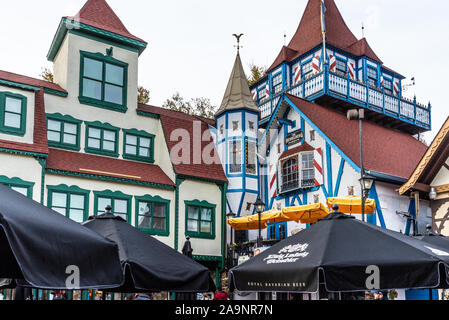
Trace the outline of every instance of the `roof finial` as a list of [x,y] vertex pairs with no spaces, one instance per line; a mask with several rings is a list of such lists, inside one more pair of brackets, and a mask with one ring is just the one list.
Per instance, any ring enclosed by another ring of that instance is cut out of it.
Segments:
[[244,34],[242,33],[238,35],[237,34],[233,34],[233,35],[237,40],[237,46],[234,47],[237,47],[237,53],[239,54],[240,47],[241,48],[243,48],[243,46],[240,46],[240,39]]
[[362,38],[364,38],[364,31],[365,27],[363,21],[362,23]]

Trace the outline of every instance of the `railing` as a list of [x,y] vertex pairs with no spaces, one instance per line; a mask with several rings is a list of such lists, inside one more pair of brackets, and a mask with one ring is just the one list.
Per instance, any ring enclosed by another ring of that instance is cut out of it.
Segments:
[[[365,83],[357,81],[336,73],[326,71],[311,75],[298,84],[291,86],[283,91],[290,94],[304,99],[313,98],[326,94],[342,99],[365,108],[370,109],[397,119],[408,122],[426,129],[431,129],[430,115],[431,105],[427,106],[417,103],[416,99],[410,100],[389,94],[378,88],[372,87]],[[263,101],[259,104],[262,120],[270,116],[276,107],[282,93]]]

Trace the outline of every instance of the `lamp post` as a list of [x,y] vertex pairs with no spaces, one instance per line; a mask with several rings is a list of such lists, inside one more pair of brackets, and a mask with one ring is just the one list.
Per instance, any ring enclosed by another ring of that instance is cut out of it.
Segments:
[[260,195],[257,200],[254,204],[256,211],[258,215],[259,221],[259,227],[258,229],[259,233],[257,241],[257,245],[258,247],[262,247],[262,243],[261,228],[261,213],[264,211],[265,207],[265,203],[261,200]]
[[362,220],[365,221],[365,203],[367,196],[368,198],[368,193],[372,187],[372,186],[374,182],[374,178],[367,174],[362,174],[362,176],[359,180],[360,184],[361,184],[362,196]]
[[[234,230],[231,226],[230,234],[231,256],[231,260],[232,268],[234,265],[234,253],[233,240],[233,236]],[[238,215],[236,213],[232,212],[232,210],[226,215],[229,221],[229,219],[232,219],[234,218]]]

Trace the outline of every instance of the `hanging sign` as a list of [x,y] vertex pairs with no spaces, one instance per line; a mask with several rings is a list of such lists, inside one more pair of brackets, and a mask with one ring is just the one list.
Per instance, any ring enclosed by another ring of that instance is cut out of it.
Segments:
[[285,145],[290,146],[300,143],[303,140],[304,136],[304,132],[300,130],[289,133],[285,138]]

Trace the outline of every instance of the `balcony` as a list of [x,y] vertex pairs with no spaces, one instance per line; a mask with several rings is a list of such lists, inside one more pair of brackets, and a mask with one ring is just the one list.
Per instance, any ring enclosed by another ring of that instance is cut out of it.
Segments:
[[324,106],[333,106],[338,105],[337,109],[344,110],[356,107],[363,107],[366,111],[367,119],[397,129],[414,134],[426,131],[431,130],[431,108],[430,104],[427,106],[417,103],[416,99],[412,100],[388,94],[379,88],[369,86],[368,84],[356,80],[352,80],[346,76],[331,72],[327,70],[315,74],[305,79],[299,84],[291,86],[275,96],[259,103],[261,111],[261,125],[267,120],[275,109],[283,93],[287,93],[305,99],[313,101]]

